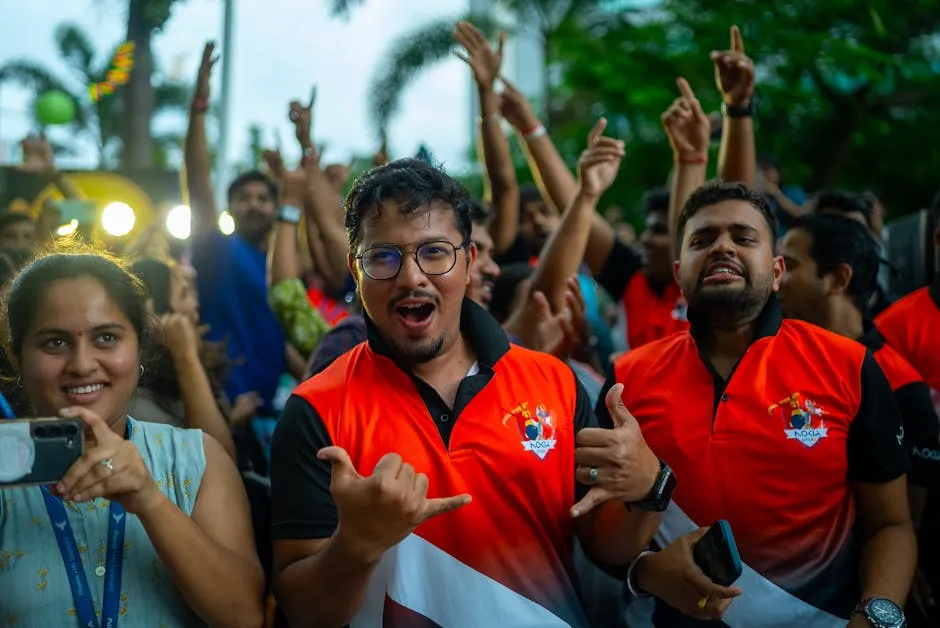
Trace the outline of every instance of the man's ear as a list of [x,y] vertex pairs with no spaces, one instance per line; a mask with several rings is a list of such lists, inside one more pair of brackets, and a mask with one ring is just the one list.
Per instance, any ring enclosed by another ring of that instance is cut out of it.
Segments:
[[848,291],[853,275],[853,270],[849,264],[845,263],[841,263],[834,268],[828,275],[829,279],[829,290],[830,294],[841,295],[845,295]]

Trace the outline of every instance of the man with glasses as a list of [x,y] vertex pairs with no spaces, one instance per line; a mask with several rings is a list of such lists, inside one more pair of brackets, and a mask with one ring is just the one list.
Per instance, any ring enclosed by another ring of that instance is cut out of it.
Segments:
[[623,406],[611,403],[615,429],[599,429],[585,393],[569,368],[555,358],[511,345],[495,320],[466,295],[477,250],[471,239],[470,200],[460,184],[426,162],[402,159],[364,174],[345,199],[350,265],[365,314],[369,338],[299,387],[288,401],[276,432],[271,453],[276,596],[292,626],[415,625],[586,626],[571,578],[574,532],[594,558],[611,566],[625,566],[648,543],[675,486],[670,470],[647,448],[635,422]]

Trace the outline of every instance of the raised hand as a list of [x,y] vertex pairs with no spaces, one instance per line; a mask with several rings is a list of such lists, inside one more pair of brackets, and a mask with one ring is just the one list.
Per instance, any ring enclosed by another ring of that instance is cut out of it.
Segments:
[[89,432],[93,446],[85,451],[82,457],[76,461],[55,487],[56,492],[68,501],[83,502],[102,497],[120,503],[127,511],[138,515],[157,504],[163,497],[151,476],[136,446],[131,442],[116,434],[102,418],[85,407],[62,408],[59,415],[65,418],[80,418],[86,425],[86,437]]
[[587,148],[581,154],[578,165],[581,192],[597,197],[606,192],[615,180],[625,152],[625,146],[624,141],[602,136],[603,132],[606,128],[607,122],[605,118],[600,118],[590,132],[588,136]]
[[194,96],[194,100],[200,101],[204,106],[208,106],[208,102],[210,97],[210,82],[212,67],[219,61],[219,56],[214,55],[215,47],[215,43],[209,40],[205,45],[197,77],[197,81]]
[[645,442],[638,423],[623,404],[622,398],[623,384],[616,384],[607,393],[605,401],[614,425],[613,429],[595,428],[584,428],[579,431],[576,438],[576,480],[592,488],[572,510],[573,517],[581,516],[604,502],[613,500],[628,503],[642,500],[649,494],[659,474],[661,463]]
[[712,582],[695,563],[693,556],[693,546],[707,532],[707,528],[702,528],[677,539],[661,551],[642,558],[635,568],[637,586],[643,591],[660,599],[685,614],[701,620],[717,620],[721,618],[734,598],[741,595],[741,590],[735,587],[724,587]]
[[481,31],[468,22],[462,21],[457,23],[453,34],[455,38],[467,51],[466,55],[459,52],[453,53],[469,65],[473,72],[475,81],[480,88],[491,90],[499,74],[503,57],[503,53],[506,36],[505,32],[500,32],[497,47],[495,51]]
[[717,51],[711,51],[710,56],[715,66],[715,74],[717,87],[726,105],[742,108],[747,107],[753,97],[755,81],[755,70],[753,61],[745,54],[743,40],[738,26],[731,26],[731,50]]
[[279,181],[283,178],[286,168],[283,158],[279,149],[267,149],[262,151],[262,157],[268,169],[271,176],[275,181]]
[[681,94],[662,115],[662,121],[676,159],[681,162],[695,162],[707,159],[708,149],[710,142],[711,124],[685,78],[678,78],[677,85]]
[[310,99],[306,107],[299,100],[293,100],[289,105],[289,119],[294,124],[295,130],[295,135],[306,155],[306,151],[313,148],[312,137],[312,120],[313,116],[312,111],[316,101],[317,95],[317,87],[313,85]]
[[559,313],[553,314],[547,298],[541,291],[534,292],[527,306],[533,309],[534,324],[532,336],[526,344],[532,349],[553,355],[562,360],[567,360],[578,347],[586,341],[587,322],[585,313],[586,305],[581,292],[577,276],[567,279],[565,297],[566,305]]
[[398,454],[388,453],[379,460],[371,476],[365,477],[357,472],[347,452],[340,447],[332,446],[320,450],[317,455],[320,460],[330,461],[332,468],[331,492],[338,511],[339,535],[362,557],[368,560],[376,560],[410,534],[422,523],[433,517],[450,512],[470,503],[471,497],[467,494],[443,498],[428,499],[428,477],[403,461]]
[[173,313],[164,315],[159,318],[164,331],[164,343],[171,356],[176,360],[195,356],[198,360],[198,351],[200,339],[200,331],[192,320],[185,315]]
[[500,112],[504,119],[510,123],[515,129],[521,132],[526,132],[536,127],[540,122],[527,98],[516,86],[501,75],[499,78],[503,85],[503,90],[500,95]]

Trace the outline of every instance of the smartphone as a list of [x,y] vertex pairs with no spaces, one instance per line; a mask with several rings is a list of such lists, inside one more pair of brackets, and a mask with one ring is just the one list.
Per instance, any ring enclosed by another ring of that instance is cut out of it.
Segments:
[[738,550],[729,523],[725,520],[718,520],[696,544],[693,548],[693,557],[695,562],[712,581],[722,586],[729,586],[741,576],[742,566]]
[[75,419],[27,419],[0,420],[0,488],[20,487],[56,483],[83,454],[83,422]]

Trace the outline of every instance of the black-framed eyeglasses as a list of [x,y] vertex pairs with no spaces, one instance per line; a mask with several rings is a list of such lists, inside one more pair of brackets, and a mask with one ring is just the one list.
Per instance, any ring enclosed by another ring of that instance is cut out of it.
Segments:
[[395,245],[383,245],[371,247],[355,257],[359,261],[363,271],[368,277],[374,280],[387,280],[395,278],[401,269],[405,254],[413,255],[419,268],[424,274],[429,276],[446,274],[456,266],[458,250],[466,247],[470,242],[464,242],[458,245],[446,240],[424,242],[412,251],[403,249]]

